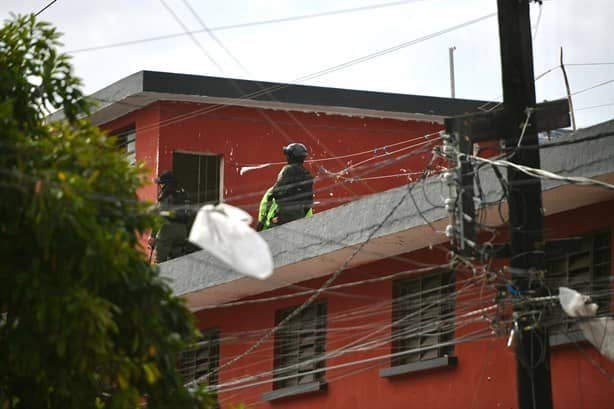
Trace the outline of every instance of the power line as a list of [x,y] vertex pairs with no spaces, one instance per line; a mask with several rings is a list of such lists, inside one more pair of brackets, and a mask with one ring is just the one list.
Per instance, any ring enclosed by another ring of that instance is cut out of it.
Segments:
[[381,8],[391,7],[424,0],[406,0],[380,4],[376,4],[359,7],[336,10],[325,12],[307,14],[271,19],[242,23],[205,28],[198,30],[188,31],[181,33],[177,33],[115,43],[97,46],[82,48],[68,51],[69,54],[73,54],[138,44],[169,39],[208,32],[222,31],[243,28],[288,22],[336,15],[371,10]]
[[592,62],[588,63],[572,63],[564,64],[567,66],[595,66],[610,65],[614,65],[614,62]]
[[224,71],[214,58],[209,54],[203,46],[198,40],[195,35],[190,32],[189,29],[179,17],[168,4],[165,0],[160,0],[161,3],[167,11],[174,19],[183,29],[193,42],[207,58],[218,70],[219,72],[223,73]]
[[[391,217],[401,204],[405,201],[407,194],[404,194],[401,198],[376,227],[371,230],[365,241],[358,246],[338,270],[330,276],[322,286],[307,299],[304,303],[289,314],[277,325],[263,336],[260,339],[244,352],[218,368],[215,369],[214,373],[218,372],[225,367],[229,366],[248,355],[255,350],[267,340],[272,335],[273,335],[287,323],[315,301],[338,277],[348,266],[351,262],[378,231],[383,227],[387,220]],[[212,373],[207,373],[202,377],[191,382],[189,384],[197,383],[209,377]]]
[[603,104],[588,106],[574,109],[577,111],[587,110],[605,107],[614,106],[614,103],[605,103],[607,104]]
[[595,89],[608,84],[613,83],[614,83],[614,79],[609,79],[611,80],[604,81],[591,86],[572,93],[571,95],[574,96],[578,94],[583,93],[590,90]]
[[249,75],[248,71],[244,65],[230,51],[205,23],[201,17],[194,9],[187,0],[182,0],[184,4],[195,18],[200,24],[203,30],[205,30],[210,37],[214,40],[219,47],[223,49],[228,56],[239,66],[244,73]]
[[[513,148],[514,151],[518,150],[537,149],[544,149],[561,146],[569,145],[607,138],[614,136],[614,130],[609,132],[604,132],[589,136],[572,139],[567,139],[536,145],[527,145]],[[576,131],[569,135],[568,137],[573,136],[580,131]]]
[[409,41],[405,42],[399,44],[346,62],[299,78],[295,81],[301,82],[309,80],[346,68],[402,49],[439,36],[477,23],[493,17],[498,14],[495,12],[462,23]]
[[36,15],[34,16],[38,16],[51,6],[59,0],[53,0],[50,2],[40,10],[34,14]]
[[[360,57],[296,79],[292,82],[298,82],[298,83],[316,78],[378,57],[419,43],[456,30],[496,16],[496,12],[480,17],[413,40],[408,41],[386,49]],[[198,116],[219,110],[225,108],[226,105],[219,104],[212,107],[207,106],[185,114],[181,114],[176,117],[154,123],[139,129],[142,131],[170,125]],[[273,93],[290,86],[290,84],[278,84],[264,89],[264,87],[257,91],[248,94],[244,94],[237,99],[252,99],[267,94],[274,99]]]
[[506,160],[492,160],[471,155],[459,154],[462,156],[466,156],[475,160],[487,163],[496,166],[513,168],[529,176],[542,179],[549,179],[567,182],[571,184],[586,185],[594,185],[602,187],[609,190],[614,190],[614,185],[594,179],[584,177],[564,176],[545,170],[517,164]]

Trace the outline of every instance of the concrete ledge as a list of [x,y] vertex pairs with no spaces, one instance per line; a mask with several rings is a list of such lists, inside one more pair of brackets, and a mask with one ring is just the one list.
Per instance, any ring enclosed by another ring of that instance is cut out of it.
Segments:
[[439,358],[411,363],[382,369],[379,374],[380,377],[385,378],[408,374],[410,373],[419,372],[431,369],[445,367],[452,367],[457,365],[458,357],[450,356],[445,356]]
[[327,382],[312,382],[305,384],[299,385],[278,389],[273,391],[262,394],[262,401],[271,401],[284,398],[310,393],[323,391],[327,390]]
[[559,346],[564,345],[570,344],[578,342],[582,342],[587,341],[581,331],[572,331],[574,332],[554,334],[549,336],[549,343],[551,347]]
[[[261,281],[243,276],[233,271],[205,251],[200,251],[160,264],[161,275],[169,280],[174,293],[185,298],[189,308],[196,310],[284,287],[290,284],[331,274],[343,266],[358,246],[365,245],[347,268],[410,252],[447,241],[443,232],[447,223],[447,215],[442,206],[438,206],[442,187],[438,178],[432,178],[426,182],[413,185],[410,199],[407,185],[374,194],[315,215],[311,218],[298,220],[261,233],[272,251],[275,267],[274,275],[268,280]],[[602,138],[575,144],[544,148],[541,152],[541,168],[565,176],[579,176],[590,177],[614,183],[614,138]],[[549,180],[542,183],[544,215],[550,215],[597,203],[614,199],[614,192],[595,186],[579,186],[556,180]],[[501,197],[501,187],[491,168],[486,167],[479,173],[486,203],[497,203]],[[614,120],[595,127],[575,132],[571,140],[614,130]],[[495,204],[485,208],[487,224],[501,224]],[[384,223],[384,218],[400,201],[401,203]],[[378,227],[377,233],[369,236]],[[507,209],[504,202],[503,213]]]

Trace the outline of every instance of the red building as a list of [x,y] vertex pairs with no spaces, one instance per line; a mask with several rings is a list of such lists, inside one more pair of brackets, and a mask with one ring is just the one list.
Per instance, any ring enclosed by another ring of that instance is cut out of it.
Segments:
[[[311,152],[310,170],[316,177],[316,215],[312,218],[299,220],[262,233],[274,256],[275,270],[271,279],[260,281],[241,276],[202,250],[159,265],[163,275],[172,279],[172,286],[194,312],[204,335],[203,342],[183,355],[181,367],[189,381],[207,378],[223,408],[239,403],[266,408],[517,408],[515,354],[507,345],[513,323],[511,312],[514,302],[533,302],[528,296],[515,293],[503,268],[506,259],[491,265],[458,262],[452,269],[444,233],[448,217],[441,205],[444,186],[436,176],[414,183],[426,169],[436,170],[443,163],[431,160],[431,149],[438,145],[444,117],[477,111],[484,102],[244,81],[141,71],[93,95],[101,104],[91,119],[111,134],[155,175],[172,168],[198,203],[224,201],[254,213],[263,191],[271,185],[283,163],[282,146],[295,141],[303,142]],[[547,239],[582,236],[581,246],[572,252],[549,253],[545,284],[555,295],[559,285],[567,285],[594,297],[601,315],[611,315],[612,235],[614,194],[609,190],[549,180],[542,183]],[[538,324],[549,327],[554,406],[558,408],[609,408],[614,397],[614,366],[579,337],[573,321],[565,319],[556,302],[540,304],[545,314]],[[614,145],[599,136],[614,129],[614,121],[573,134],[578,143],[553,145],[542,150],[542,168],[567,176],[583,176],[614,182]],[[495,174],[487,169],[481,174],[482,202],[479,219],[493,234],[484,233],[483,242],[505,242],[505,201]],[[153,184],[141,192],[142,199],[155,199]]]

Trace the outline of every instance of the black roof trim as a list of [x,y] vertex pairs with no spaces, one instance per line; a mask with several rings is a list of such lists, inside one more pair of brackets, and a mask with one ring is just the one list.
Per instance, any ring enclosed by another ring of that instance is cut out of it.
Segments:
[[[226,104],[290,110],[301,110],[303,105],[305,110],[354,115],[376,116],[380,117],[434,120],[442,120],[447,117],[476,112],[484,105],[490,103],[483,101],[355,90],[305,85],[289,84],[152,71],[140,71],[115,82],[88,97],[99,104],[92,109],[90,118],[94,124],[100,125],[125,115],[157,100],[185,100]],[[61,110],[50,115],[47,120],[54,121],[64,118]]]
[[445,117],[474,112],[487,101],[482,101],[376,92],[291,84],[255,81],[151,71],[142,71],[143,79],[142,92],[151,92],[235,99],[248,99],[252,100],[327,107],[325,106],[405,113],[412,113]]

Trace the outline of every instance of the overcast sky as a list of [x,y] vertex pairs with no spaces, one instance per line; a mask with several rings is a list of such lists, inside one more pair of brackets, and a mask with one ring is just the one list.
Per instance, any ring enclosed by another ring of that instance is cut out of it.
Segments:
[[[456,94],[459,98],[491,100],[502,98],[497,18],[491,17],[343,69],[303,81],[298,79],[332,67],[472,21],[496,12],[496,0],[163,0],[171,11],[159,0],[58,0],[39,16],[55,24],[63,34],[64,51],[72,53],[76,74],[83,79],[86,93],[91,93],[137,71],[152,70],[305,84],[354,89],[450,97],[449,47],[455,46]],[[542,6],[531,5],[531,14],[535,38],[534,46],[535,76],[559,65],[559,50],[562,45],[572,93],[580,91],[573,99],[579,126],[586,126],[614,118],[614,0],[545,0]],[[537,101],[558,99],[566,95],[561,69],[556,69],[536,81]],[[39,11],[52,0],[0,0],[0,17],[8,19],[11,12],[20,14]],[[194,34],[200,46],[188,35],[103,49],[83,50],[106,45],[167,35],[184,33],[184,27],[191,31],[203,30],[202,22],[212,31],[216,39],[204,32]],[[235,27],[240,24],[327,13],[323,16]],[[195,11],[198,17],[191,12],[186,3]],[[604,83],[596,88],[583,90]]]

